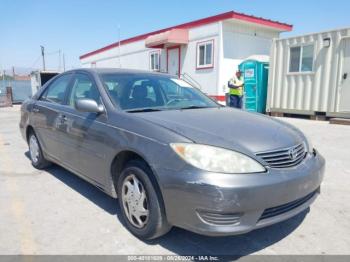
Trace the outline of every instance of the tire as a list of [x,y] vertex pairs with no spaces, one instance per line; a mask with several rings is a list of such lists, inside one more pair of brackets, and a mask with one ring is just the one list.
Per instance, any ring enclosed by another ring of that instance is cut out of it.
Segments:
[[30,132],[30,133],[28,137],[29,152],[32,165],[36,168],[39,169],[43,169],[51,165],[51,162],[47,161],[44,157],[40,143],[36,136],[34,132]]
[[153,239],[161,236],[167,233],[171,228],[167,221],[161,196],[159,191],[156,187],[156,182],[150,169],[143,161],[137,160],[133,160],[128,162],[118,179],[117,187],[118,199],[123,219],[128,230],[137,237],[143,240]]

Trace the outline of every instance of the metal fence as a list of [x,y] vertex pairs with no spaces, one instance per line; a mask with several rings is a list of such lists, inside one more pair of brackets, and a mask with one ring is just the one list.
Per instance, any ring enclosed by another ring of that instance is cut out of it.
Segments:
[[19,103],[23,102],[27,98],[32,96],[31,83],[30,81],[7,80],[1,80],[0,83],[0,96],[6,96],[6,87],[10,86],[12,89],[13,99],[13,103]]

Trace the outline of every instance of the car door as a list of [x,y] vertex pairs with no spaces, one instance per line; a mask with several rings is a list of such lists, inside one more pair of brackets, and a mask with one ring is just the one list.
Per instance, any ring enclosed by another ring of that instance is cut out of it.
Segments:
[[244,103],[243,108],[248,111],[255,112],[259,111],[258,110],[258,94],[257,69],[256,62],[254,62],[248,61],[250,62],[245,62],[241,69],[243,71],[244,79]]
[[31,114],[31,120],[36,134],[41,144],[43,151],[52,158],[59,160],[61,159],[62,145],[62,124],[61,111],[66,97],[72,74],[67,73],[58,77],[49,84],[33,106]]
[[65,119],[65,138],[66,142],[63,157],[66,165],[80,174],[88,178],[97,184],[103,186],[106,180],[106,168],[107,164],[106,153],[106,132],[106,124],[107,117],[106,113],[99,114],[93,113],[80,112],[75,109],[75,101],[79,99],[94,99],[98,104],[102,104],[101,96],[93,77],[86,73],[75,73],[73,77],[66,105],[61,117]]

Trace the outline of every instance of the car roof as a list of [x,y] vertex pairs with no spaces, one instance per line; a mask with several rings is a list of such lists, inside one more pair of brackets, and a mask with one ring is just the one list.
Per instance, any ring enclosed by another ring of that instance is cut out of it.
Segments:
[[92,73],[103,74],[139,74],[146,75],[144,74],[152,75],[165,76],[169,76],[174,77],[174,75],[171,75],[166,73],[149,71],[145,70],[130,69],[120,68],[81,68],[77,69],[73,69],[66,72],[74,72],[83,71]]

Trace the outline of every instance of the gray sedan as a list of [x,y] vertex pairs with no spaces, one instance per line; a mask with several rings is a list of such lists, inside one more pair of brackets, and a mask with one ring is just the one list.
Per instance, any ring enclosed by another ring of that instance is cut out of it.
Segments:
[[308,207],[320,192],[320,185],[324,174],[325,160],[312,146],[309,140],[298,129],[270,117],[221,106],[185,81],[169,75],[142,71],[107,69],[80,69],[66,72],[57,76],[47,83],[30,99],[24,102],[21,111],[20,129],[24,138],[28,143],[31,160],[34,167],[41,169],[53,163],[59,164],[97,187],[109,195],[118,199],[125,225],[133,234],[142,239],[156,238],[168,232],[173,225],[202,234],[214,236],[240,234],[290,218]]

